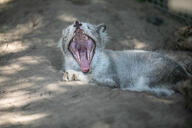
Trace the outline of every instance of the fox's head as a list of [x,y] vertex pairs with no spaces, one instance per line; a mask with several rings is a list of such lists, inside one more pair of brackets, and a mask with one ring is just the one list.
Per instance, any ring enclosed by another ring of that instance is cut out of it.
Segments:
[[90,69],[90,65],[92,60],[94,56],[96,47],[101,49],[104,48],[108,39],[106,31],[106,26],[103,24],[98,25],[94,25],[87,23],[83,23],[85,22],[80,23],[79,21],[75,21],[74,24],[71,25],[64,29],[62,33],[62,36],[58,44],[64,54],[69,54],[73,56],[73,57],[79,65],[82,72],[88,72]]

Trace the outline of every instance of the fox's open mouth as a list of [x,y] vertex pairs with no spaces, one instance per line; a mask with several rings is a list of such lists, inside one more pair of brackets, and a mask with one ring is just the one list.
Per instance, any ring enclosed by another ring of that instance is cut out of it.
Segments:
[[79,65],[81,70],[83,71],[81,72],[88,72],[90,70],[90,66],[92,59],[94,55],[95,43],[93,39],[87,35],[86,35],[82,29],[77,29],[74,34],[75,34],[71,41],[70,40],[69,49],[70,50],[73,56]]

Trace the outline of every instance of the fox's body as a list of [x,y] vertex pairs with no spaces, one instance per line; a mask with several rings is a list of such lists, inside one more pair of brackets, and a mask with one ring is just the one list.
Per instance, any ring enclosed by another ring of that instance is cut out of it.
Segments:
[[164,92],[170,95],[171,91],[169,91],[178,81],[185,80],[188,76],[184,68],[174,61],[159,54],[154,52],[138,50],[132,50],[116,51],[103,49],[107,40],[107,35],[103,27],[89,24],[83,22],[81,29],[90,37],[95,41],[96,45],[94,55],[91,61],[89,71],[85,73],[82,72],[82,69],[74,58],[73,54],[69,51],[69,47],[70,41],[73,37],[73,34],[75,30],[74,26],[70,26],[63,31],[63,35],[59,43],[64,56],[64,70],[66,74],[64,76],[64,80],[68,81],[73,80],[79,80],[99,83],[100,84],[113,87],[119,87],[122,89],[126,89],[138,91],[152,91],[159,92],[157,91]]

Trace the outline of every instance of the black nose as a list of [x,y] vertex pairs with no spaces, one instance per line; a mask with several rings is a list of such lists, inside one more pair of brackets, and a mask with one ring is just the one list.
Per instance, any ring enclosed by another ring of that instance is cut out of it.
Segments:
[[75,21],[74,23],[74,27],[76,27],[76,29],[81,28],[79,27],[83,25],[79,22],[81,21]]

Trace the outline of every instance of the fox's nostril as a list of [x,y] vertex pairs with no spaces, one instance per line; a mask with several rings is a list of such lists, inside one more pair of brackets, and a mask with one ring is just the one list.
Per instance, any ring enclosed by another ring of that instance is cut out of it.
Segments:
[[73,26],[77,28],[76,29],[80,28],[80,26],[82,26],[81,22],[79,21],[75,21]]

